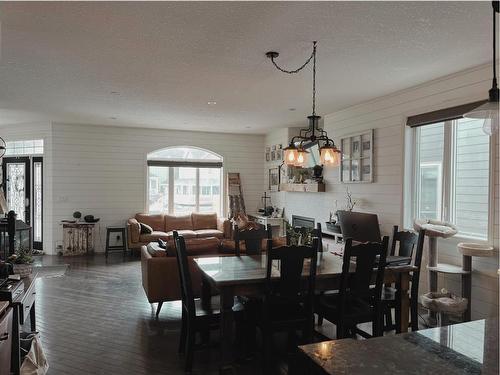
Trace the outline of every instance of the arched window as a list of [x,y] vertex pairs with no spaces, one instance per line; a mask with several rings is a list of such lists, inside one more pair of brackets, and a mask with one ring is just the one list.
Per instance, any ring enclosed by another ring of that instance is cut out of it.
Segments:
[[223,196],[222,171],[223,161],[221,156],[210,151],[198,148],[182,146],[162,149],[149,153],[147,157],[148,172],[147,207],[149,213],[166,213],[178,215],[188,214],[192,212],[215,212],[220,215],[222,214],[222,200]]

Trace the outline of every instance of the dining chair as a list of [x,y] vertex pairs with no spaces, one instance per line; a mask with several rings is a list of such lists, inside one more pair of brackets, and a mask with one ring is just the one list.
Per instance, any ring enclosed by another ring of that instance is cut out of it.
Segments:
[[[393,237],[390,254],[396,256],[396,247],[398,251],[397,255],[413,258],[413,264],[417,269],[411,272],[410,277],[411,284],[410,291],[410,324],[412,331],[418,331],[418,310],[419,288],[419,282],[425,235],[425,230],[420,230],[418,234],[412,231],[399,231],[397,225],[393,227]],[[385,320],[384,330],[389,331],[395,329],[396,333],[400,333],[399,327],[400,327],[399,295],[396,289],[391,286],[387,286],[383,288],[382,298],[382,302]],[[395,325],[392,321],[392,309],[395,309]]]
[[295,336],[296,329],[302,330],[302,342],[307,343],[311,342],[314,323],[313,309],[316,272],[316,264],[318,245],[318,239],[314,237],[312,246],[283,246],[275,248],[269,247],[267,258],[265,292],[261,310],[258,319],[258,325],[261,331],[263,340],[264,366],[265,370],[269,370],[269,361],[271,353],[273,333],[278,332],[289,332],[289,343]]
[[261,225],[256,229],[248,229],[240,230],[236,224],[233,231],[233,236],[236,256],[240,256],[241,252],[240,249],[241,241],[243,241],[245,245],[245,251],[246,255],[257,255],[261,254],[263,245],[263,240],[267,240],[272,239],[272,229],[270,225],[266,226]]
[[[339,292],[335,293],[320,295],[317,299],[315,306],[315,312],[337,326],[337,339],[345,338],[349,332],[357,333],[366,338],[374,336],[381,336],[383,331],[381,298],[389,237],[385,236],[381,242],[372,242],[364,243],[353,246],[351,238],[345,239],[345,244]],[[372,336],[357,328],[357,324],[372,322]],[[375,271],[375,279],[372,278]]]
[[[180,278],[182,305],[182,321],[178,352],[185,355],[185,372],[191,372],[192,368],[194,351],[196,347],[196,334],[199,333],[207,344],[210,330],[218,329],[220,322],[220,310],[218,302],[215,297],[212,301],[210,309],[206,309],[203,307],[200,299],[195,299],[192,286],[192,281],[189,269],[185,240],[177,231],[173,232]],[[237,303],[232,307],[235,314],[235,319],[238,325],[238,315],[240,316],[243,309],[241,304]]]

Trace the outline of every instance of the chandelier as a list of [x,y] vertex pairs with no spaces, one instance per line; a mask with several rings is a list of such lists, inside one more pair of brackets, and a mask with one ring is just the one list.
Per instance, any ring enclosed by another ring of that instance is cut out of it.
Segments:
[[300,129],[298,136],[293,136],[287,148],[284,148],[284,164],[291,166],[302,167],[306,165],[309,152],[304,147],[307,143],[315,142],[318,144],[320,155],[320,161],[322,165],[329,166],[337,166],[340,164],[341,154],[340,150],[336,147],[334,141],[328,137],[328,133],[319,127],[319,121],[321,117],[316,115],[316,46],[317,42],[314,40],[312,53],[305,63],[295,70],[287,70],[277,65],[275,59],[279,56],[278,52],[271,51],[266,53],[266,55],[277,69],[282,72],[289,74],[295,74],[303,70],[312,60],[312,115],[308,116],[309,124],[308,128],[304,129]]

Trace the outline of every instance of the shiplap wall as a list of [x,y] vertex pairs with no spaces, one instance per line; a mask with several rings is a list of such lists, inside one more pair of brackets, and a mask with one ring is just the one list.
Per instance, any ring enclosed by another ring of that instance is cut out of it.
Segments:
[[[53,196],[54,202],[53,225],[57,225],[61,219],[69,218],[74,210],[78,210],[101,218],[102,238],[101,243],[104,243],[105,225],[125,224],[126,219],[138,212],[144,212],[146,199],[146,157],[149,152],[171,146],[193,146],[208,149],[222,156],[225,177],[229,171],[241,173],[243,192],[247,210],[256,211],[262,194],[263,178],[262,174],[263,164],[262,158],[254,156],[263,154],[264,144],[264,135],[245,135],[178,131],[81,125],[70,125],[54,123],[52,131],[53,155]],[[57,242],[61,239],[61,231],[56,231],[53,236]]]
[[44,139],[43,184],[43,214],[44,220],[42,233],[43,231],[44,250],[47,252],[51,246],[46,246],[53,243],[53,222],[52,185],[52,125],[48,122],[34,122],[32,123],[18,124],[0,127],[0,136],[6,141],[14,141],[40,139]]
[[[408,116],[483,99],[486,97],[491,84],[491,67],[486,65],[444,77],[440,79],[345,109],[325,116],[325,128],[330,136],[338,142],[341,137],[374,128],[374,184],[339,184],[338,169],[325,169],[324,175],[327,185],[326,193],[273,193],[273,202],[286,208],[285,213],[288,219],[294,214],[313,217],[318,221],[325,222],[328,218],[330,212],[336,209],[335,203],[337,200],[339,209],[343,208],[345,200],[345,190],[348,186],[357,202],[356,210],[377,213],[383,234],[389,234],[393,225],[403,225],[403,201],[404,150],[405,138],[408,134],[405,123]],[[491,229],[491,236],[498,254],[493,258],[473,258],[472,317],[476,318],[498,314],[498,276],[496,272],[498,268],[499,220],[499,194],[498,153],[495,160],[494,189],[495,203],[493,208],[494,214],[494,225]],[[455,248],[459,240],[455,238],[440,242],[440,261],[461,265],[462,258]],[[460,283],[458,278],[453,276],[441,276],[439,286],[460,293]],[[266,144],[273,142],[285,143],[288,141],[279,139],[283,134],[273,130],[267,137]],[[422,291],[426,291],[426,277],[422,277]],[[495,149],[498,150],[498,140]]]

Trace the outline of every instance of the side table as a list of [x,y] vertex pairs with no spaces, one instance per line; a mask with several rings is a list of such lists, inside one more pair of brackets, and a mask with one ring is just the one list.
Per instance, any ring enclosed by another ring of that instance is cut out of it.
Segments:
[[[122,252],[125,257],[127,248],[126,241],[126,228],[123,226],[106,226],[106,238],[105,257],[107,258],[109,252],[113,252],[118,251]],[[112,245],[110,242],[112,233],[117,233],[115,239],[118,244]],[[118,242],[121,238],[121,244]]]

